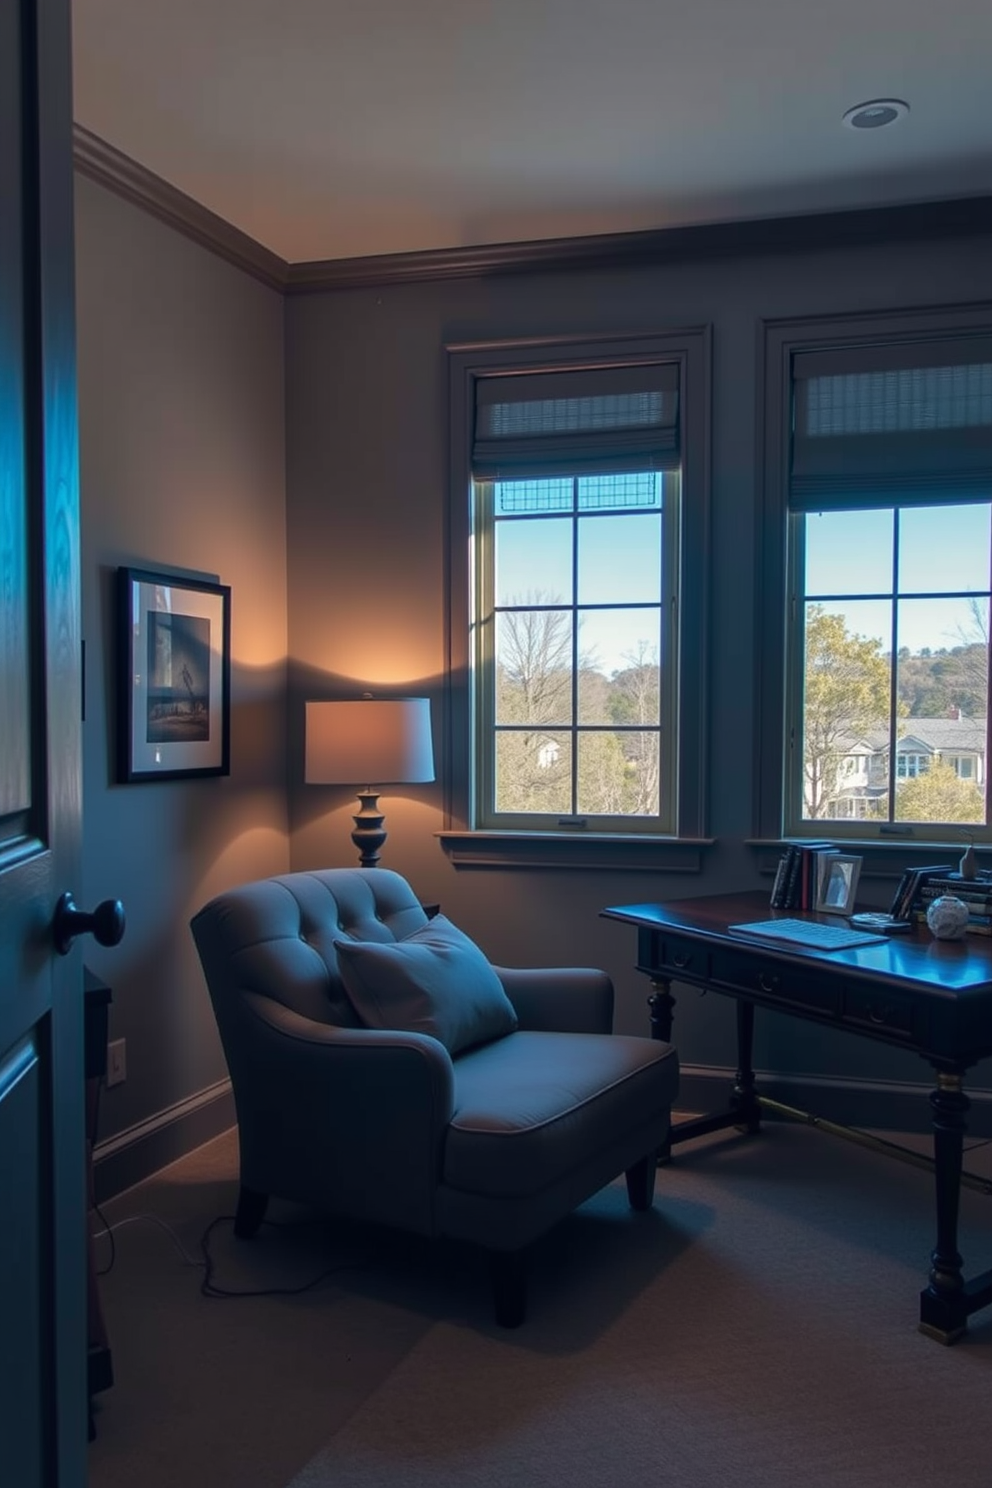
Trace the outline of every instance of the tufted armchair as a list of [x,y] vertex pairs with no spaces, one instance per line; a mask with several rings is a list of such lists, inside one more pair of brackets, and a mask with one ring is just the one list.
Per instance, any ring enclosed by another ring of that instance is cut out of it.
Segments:
[[269,1195],[309,1203],[327,1212],[423,1234],[476,1242],[490,1253],[497,1321],[510,1328],[523,1320],[525,1308],[524,1250],[532,1241],[623,1171],[634,1210],[652,1205],[657,1150],[665,1143],[679,1076],[674,1048],[648,1038],[612,1035],[613,988],[606,974],[592,969],[515,970],[491,967],[479,950],[441,915],[431,920],[402,876],[379,868],[299,872],[247,884],[219,895],[196,914],[191,924],[230,1071],[238,1119],[241,1185],[235,1227],[240,1237],[251,1237],[261,1224]]

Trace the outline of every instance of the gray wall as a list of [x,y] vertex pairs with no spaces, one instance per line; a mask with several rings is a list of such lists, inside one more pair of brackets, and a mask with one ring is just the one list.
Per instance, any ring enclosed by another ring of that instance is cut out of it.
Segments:
[[[124,943],[114,951],[87,944],[85,961],[114,988],[110,1036],[127,1038],[128,1082],[104,1093],[99,1136],[140,1153],[145,1170],[206,1134],[196,1111],[225,1112],[212,1098],[226,1072],[187,922],[199,904],[229,884],[274,872],[354,861],[351,789],[302,785],[302,715],[305,698],[381,689],[425,693],[433,699],[439,783],[383,793],[390,837],[383,857],[505,964],[591,962],[608,968],[618,987],[618,1029],[645,1031],[647,984],[633,970],[634,934],[598,917],[603,906],[759,884],[757,855],[745,843],[752,826],[754,606],[756,345],[758,318],[963,302],[992,296],[989,241],[892,246],[581,273],[537,273],[282,297],[109,190],[76,176],[84,636],[87,644],[84,869],[78,903],[123,897],[130,922]],[[714,326],[712,551],[710,555],[709,830],[716,840],[700,874],[454,868],[434,835],[443,824],[447,462],[446,342],[534,335],[639,331],[703,323]],[[232,773],[229,778],[119,786],[115,783],[113,577],[120,564],[213,574],[233,587]],[[758,1017],[757,1065],[773,1071],[853,1080],[927,1082],[927,1070],[907,1056],[780,1017]],[[685,1066],[734,1065],[733,1005],[681,989],[675,1030]]]
[[[111,951],[85,941],[85,962],[113,987],[110,1036],[127,1040],[127,1081],[102,1096],[99,1134],[104,1140],[148,1122],[161,1126],[181,1103],[196,1105],[227,1074],[187,921],[210,895],[242,879],[286,870],[289,861],[285,784],[286,597],[283,298],[115,194],[76,175],[76,232],[81,469],[83,633],[86,645],[86,715],[84,727],[84,865],[76,902],[87,908],[108,897],[124,900],[128,923],[123,944]],[[232,586],[232,740],[230,777],[131,785],[115,784],[114,575],[118,565],[198,571]],[[181,1147],[197,1130],[195,1122],[177,1135]]]
[[[684,263],[619,271],[534,273],[312,294],[290,298],[287,308],[287,378],[291,849],[294,869],[351,861],[351,791],[302,786],[300,724],[305,697],[399,685],[431,695],[442,771],[448,427],[445,343],[562,334],[639,332],[706,323],[713,325],[713,470],[710,593],[709,718],[709,832],[717,839],[700,874],[454,868],[432,834],[443,827],[442,784],[383,794],[390,835],[382,863],[408,875],[423,898],[435,900],[497,960],[516,963],[587,962],[607,967],[618,985],[618,1029],[645,1032],[647,983],[633,971],[634,933],[597,917],[602,906],[761,885],[757,855],[744,841],[753,828],[755,605],[752,554],[762,535],[756,531],[756,360],[758,319],[966,302],[992,295],[991,242],[974,239]],[[929,1071],[911,1056],[779,1016],[758,1016],[757,1067],[795,1074],[912,1082],[928,1081]],[[733,1004],[682,989],[676,1016],[677,1042],[686,1065],[734,1065]],[[878,902],[885,902],[892,885],[881,883]]]

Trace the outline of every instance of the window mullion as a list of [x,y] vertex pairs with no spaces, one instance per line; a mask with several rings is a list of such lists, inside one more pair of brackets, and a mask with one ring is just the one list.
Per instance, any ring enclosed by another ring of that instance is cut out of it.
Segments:
[[578,733],[579,647],[578,583],[578,549],[579,545],[578,508],[578,477],[573,477],[572,490],[572,548],[571,552],[572,568],[571,610],[572,632],[571,711],[571,780],[570,785],[571,815],[578,816],[578,759],[579,737]]

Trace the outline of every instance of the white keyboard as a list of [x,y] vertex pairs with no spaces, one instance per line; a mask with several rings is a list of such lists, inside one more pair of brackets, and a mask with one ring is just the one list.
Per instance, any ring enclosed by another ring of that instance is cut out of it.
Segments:
[[833,924],[785,918],[773,920],[729,925],[728,931],[770,940],[781,940],[819,950],[830,951],[877,943],[887,939],[884,935],[854,930],[845,924]]

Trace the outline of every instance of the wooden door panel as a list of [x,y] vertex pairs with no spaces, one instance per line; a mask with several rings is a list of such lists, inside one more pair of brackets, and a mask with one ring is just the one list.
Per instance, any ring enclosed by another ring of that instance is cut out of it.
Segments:
[[20,51],[21,28],[18,8],[5,4],[0,7],[0,141],[0,198],[6,208],[0,216],[0,835],[4,835],[4,821],[29,806],[29,678],[26,660],[27,610],[26,563],[24,388],[23,244],[16,215],[8,215],[5,204],[22,198],[20,90],[11,77]]
[[18,1342],[16,1348],[5,1345],[0,1350],[0,1388],[3,1414],[16,1423],[16,1429],[4,1434],[3,1477],[12,1484],[41,1484],[45,1481],[41,1336],[37,1324],[44,1310],[40,1259],[43,1245],[40,1174],[42,1163],[37,1139],[42,1116],[41,1067],[33,1042],[26,1040],[0,1061],[0,1192],[17,1196],[15,1206],[6,1210],[6,1222],[0,1225],[0,1274],[3,1278],[4,1312],[3,1327],[7,1339]]
[[86,1479],[86,1320],[81,951],[57,955],[51,921],[61,892],[78,888],[81,797],[79,631],[79,553],[73,274],[71,80],[68,0],[4,0],[0,7],[0,686],[0,1213],[0,1479],[20,1488],[80,1488]]

